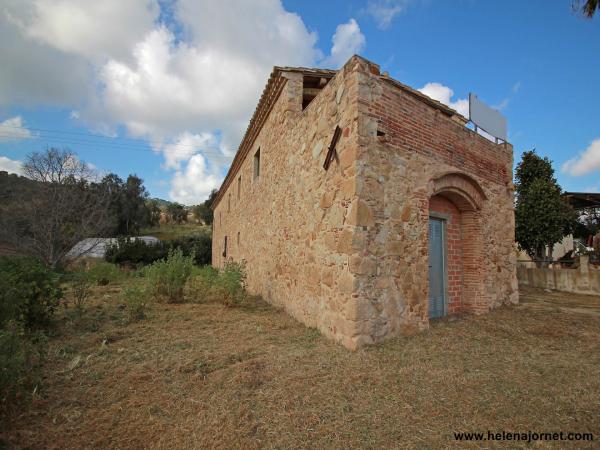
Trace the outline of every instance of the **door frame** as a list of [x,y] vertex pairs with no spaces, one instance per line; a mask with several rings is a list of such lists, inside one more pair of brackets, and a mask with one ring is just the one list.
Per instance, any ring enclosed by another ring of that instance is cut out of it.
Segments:
[[[447,240],[447,226],[451,221],[451,215],[449,214],[432,211],[429,211],[428,222],[428,235],[429,233],[429,220],[433,219],[441,221],[442,231],[442,252],[443,254],[442,259],[443,269],[442,267],[443,275],[443,291],[444,295],[443,310],[442,318],[448,315],[448,272],[447,268],[448,266],[447,261],[448,257]],[[430,299],[428,295],[428,312],[429,310],[429,303]],[[430,280],[428,280],[428,290],[430,286]],[[428,251],[428,260],[430,256]],[[429,259],[428,261],[428,267],[429,265]]]

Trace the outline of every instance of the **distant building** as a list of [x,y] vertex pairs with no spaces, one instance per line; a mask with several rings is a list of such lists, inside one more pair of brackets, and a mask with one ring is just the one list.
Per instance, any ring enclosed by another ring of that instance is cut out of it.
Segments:
[[222,266],[226,260],[247,260],[248,288],[300,320],[351,348],[427,328],[430,319],[458,312],[483,313],[501,304],[518,301],[514,244],[514,200],[512,180],[513,150],[509,143],[496,144],[465,127],[467,120],[452,109],[381,73],[377,65],[355,55],[338,71],[275,66],[230,169],[214,202],[213,265]]

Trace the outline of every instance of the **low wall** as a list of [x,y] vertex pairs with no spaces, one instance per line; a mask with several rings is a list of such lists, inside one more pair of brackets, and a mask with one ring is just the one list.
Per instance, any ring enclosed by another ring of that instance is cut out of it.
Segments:
[[590,294],[600,294],[600,270],[590,266],[588,256],[581,256],[579,267],[575,268],[561,268],[557,267],[549,268],[534,268],[523,265],[519,265],[517,269],[517,274],[519,285],[577,293]]

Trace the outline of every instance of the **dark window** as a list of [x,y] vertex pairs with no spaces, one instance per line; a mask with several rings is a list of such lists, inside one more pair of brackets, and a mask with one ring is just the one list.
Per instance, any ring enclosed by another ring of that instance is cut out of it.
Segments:
[[226,237],[225,235],[224,240],[223,257],[226,258],[227,256],[227,235]]
[[238,230],[237,235],[237,244],[239,247],[240,241],[240,233]]
[[238,199],[240,198],[241,194],[241,175],[240,177],[239,175],[238,180],[237,195]]
[[260,147],[256,152],[254,156],[254,164],[253,168],[254,168],[253,174],[253,178],[255,181],[259,178],[260,174]]

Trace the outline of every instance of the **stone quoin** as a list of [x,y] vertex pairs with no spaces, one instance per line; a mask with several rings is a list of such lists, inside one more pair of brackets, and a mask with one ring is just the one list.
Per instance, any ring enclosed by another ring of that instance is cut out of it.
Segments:
[[[227,260],[246,261],[248,289],[308,325],[352,349],[391,337],[426,329],[431,318],[460,312],[483,313],[502,304],[518,302],[514,237],[513,185],[512,180],[513,152],[510,143],[496,144],[466,127],[468,120],[449,107],[381,73],[377,65],[355,55],[338,71],[275,66],[234,160],[214,202],[213,265],[221,268]],[[332,142],[337,126],[340,130],[338,142]]]

